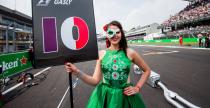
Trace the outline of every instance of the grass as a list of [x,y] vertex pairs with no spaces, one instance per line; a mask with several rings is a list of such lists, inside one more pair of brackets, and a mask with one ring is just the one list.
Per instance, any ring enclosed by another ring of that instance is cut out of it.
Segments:
[[[142,45],[155,45],[168,46],[179,46],[179,43],[177,42],[142,42],[140,43],[130,43],[128,44]],[[198,47],[198,43],[196,42],[183,42],[183,46],[189,46]]]

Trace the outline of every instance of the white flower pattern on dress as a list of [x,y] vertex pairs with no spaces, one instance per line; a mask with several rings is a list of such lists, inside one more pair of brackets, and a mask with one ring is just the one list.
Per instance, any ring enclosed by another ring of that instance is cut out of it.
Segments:
[[112,75],[112,79],[117,80],[118,80],[119,76],[119,73],[115,72],[113,72]]
[[122,51],[111,51],[113,52],[109,51],[111,52],[107,52],[106,58],[106,62],[104,62],[102,63],[103,73],[103,77],[107,80],[122,80],[120,81],[124,80],[125,82],[127,81],[130,65],[128,65],[129,62],[127,56],[125,60],[125,55],[121,53],[125,53]]

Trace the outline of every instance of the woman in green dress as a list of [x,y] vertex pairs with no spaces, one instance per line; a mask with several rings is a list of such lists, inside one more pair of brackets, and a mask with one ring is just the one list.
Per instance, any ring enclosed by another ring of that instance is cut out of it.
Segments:
[[[65,68],[67,72],[70,72],[80,78],[81,80],[90,85],[96,86],[96,87],[93,92],[89,99],[89,101],[87,105],[87,108],[145,108],[145,105],[142,100],[139,92],[140,92],[142,87],[148,78],[150,74],[150,70],[149,66],[145,63],[141,56],[134,50],[130,48],[128,48],[125,36],[123,29],[121,25],[118,21],[112,21],[104,28],[107,34],[107,49],[99,51],[99,58],[96,63],[95,70],[93,76],[90,76],[86,74],[80,70],[76,66],[69,62],[65,64]],[[132,63],[133,63],[139,66],[144,72],[140,79],[137,83],[136,85],[131,84],[130,81],[130,68]]]

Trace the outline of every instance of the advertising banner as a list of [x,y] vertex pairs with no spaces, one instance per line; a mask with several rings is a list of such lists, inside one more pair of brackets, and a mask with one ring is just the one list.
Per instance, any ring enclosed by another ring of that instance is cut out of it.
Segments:
[[28,51],[24,51],[26,52],[19,52],[15,53],[3,54],[0,55],[0,70],[1,68],[0,72],[1,71],[0,75],[0,79],[4,77],[4,78],[10,76],[14,75],[15,74],[19,73],[27,69],[33,68],[32,67],[31,62],[30,60]]
[[35,63],[35,67],[40,67],[50,65],[63,65],[65,61],[77,62],[97,59],[98,57],[97,39],[96,36],[95,23],[93,7],[93,0],[32,0],[32,6],[33,28],[34,41]]

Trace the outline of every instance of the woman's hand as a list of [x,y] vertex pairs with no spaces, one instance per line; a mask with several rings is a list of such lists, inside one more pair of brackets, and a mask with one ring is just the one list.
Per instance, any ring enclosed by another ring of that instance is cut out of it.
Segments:
[[65,64],[65,69],[66,71],[75,75],[79,74],[79,69],[73,64],[69,62],[68,62],[66,63]]
[[139,92],[140,90],[140,88],[135,86],[136,87],[132,86],[128,86],[130,87],[126,87],[124,90],[124,94],[128,96],[134,95],[135,94]]

